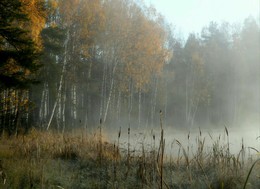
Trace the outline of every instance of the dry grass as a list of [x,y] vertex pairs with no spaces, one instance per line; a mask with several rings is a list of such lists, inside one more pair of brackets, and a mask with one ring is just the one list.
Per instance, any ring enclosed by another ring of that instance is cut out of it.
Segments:
[[[161,127],[160,143],[156,145],[155,134],[151,134],[152,145],[148,146],[143,143],[139,149],[130,145],[131,132],[128,128],[128,140],[127,149],[121,149],[121,128],[118,132],[118,138],[115,144],[108,143],[101,130],[87,135],[84,130],[79,130],[69,133],[61,134],[53,132],[41,132],[33,129],[29,134],[22,136],[8,138],[2,135],[0,142],[0,188],[73,188],[77,189],[84,188],[164,188],[180,189],[207,188],[213,189],[260,188],[260,163],[252,158],[246,156],[246,151],[242,144],[241,151],[237,154],[231,154],[229,148],[229,141],[223,143],[218,139],[214,140],[210,149],[205,150],[205,140],[200,131],[196,140],[197,146],[196,153],[190,153],[190,146],[184,147],[180,142],[176,140],[172,148],[178,154],[174,157],[165,152],[165,145],[163,132],[163,128]],[[229,133],[225,128],[227,138]]]

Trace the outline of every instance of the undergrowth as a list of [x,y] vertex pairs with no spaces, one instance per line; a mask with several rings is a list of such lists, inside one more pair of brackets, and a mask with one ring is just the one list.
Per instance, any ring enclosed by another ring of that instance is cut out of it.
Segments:
[[[141,141],[140,149],[130,145],[131,132],[128,128],[128,144],[123,147],[121,144],[121,129],[119,130],[117,142],[109,143],[101,129],[93,134],[88,134],[83,130],[67,133],[60,134],[55,132],[44,132],[33,129],[27,135],[12,137],[2,136],[0,140],[0,188],[15,188],[19,189],[34,188],[62,188],[70,189],[121,188],[119,189],[129,188],[134,189],[145,188],[197,189],[195,188],[224,189],[251,188],[260,188],[260,164],[256,157],[247,156],[243,144],[238,154],[231,154],[229,147],[229,142],[222,144],[219,139],[213,140],[211,149],[206,149],[205,144],[205,140],[200,131],[196,140],[196,153],[191,153],[189,146],[184,146],[179,140],[174,140],[174,148],[175,156],[170,155],[165,149],[164,131],[161,125],[161,134],[159,143],[155,139],[155,134],[151,134],[151,144],[147,145]],[[226,131],[226,138],[229,134],[227,128]]]

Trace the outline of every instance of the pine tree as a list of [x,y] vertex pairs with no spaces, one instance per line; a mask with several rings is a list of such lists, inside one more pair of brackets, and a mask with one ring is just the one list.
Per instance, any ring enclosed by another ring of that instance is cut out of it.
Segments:
[[3,132],[7,131],[9,134],[20,133],[27,130],[29,127],[29,109],[31,109],[30,92],[29,88],[30,84],[35,83],[38,70],[40,66],[39,60],[42,42],[41,40],[40,33],[44,26],[45,20],[44,4],[42,0],[32,1],[28,0],[1,0],[0,3],[0,76],[0,131]]
[[23,4],[18,0],[1,0],[0,5],[0,69],[0,90],[8,88],[22,88],[27,87],[30,83],[34,82],[33,75],[37,71],[39,67],[39,63],[37,61],[39,54],[36,49],[35,45],[28,31],[23,28],[23,27],[28,21],[27,15],[23,13],[21,9]]

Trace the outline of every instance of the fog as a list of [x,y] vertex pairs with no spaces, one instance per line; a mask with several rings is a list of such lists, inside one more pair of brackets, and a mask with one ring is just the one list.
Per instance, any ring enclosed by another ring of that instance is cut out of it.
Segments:
[[[260,130],[258,125],[243,128],[219,129],[201,129],[199,128],[190,130],[186,129],[168,128],[164,128],[165,150],[166,157],[176,157],[174,158],[184,156],[182,149],[183,147],[190,157],[192,157],[198,153],[199,142],[203,142],[203,153],[208,154],[213,154],[213,148],[217,147],[220,153],[222,149],[224,153],[229,149],[230,154],[236,156],[243,151],[245,157],[249,158],[256,158],[259,156],[260,140],[259,134]],[[154,150],[159,151],[161,132],[159,128],[153,130],[145,129],[135,130],[131,131],[128,136],[128,129],[119,129],[118,132],[111,132],[108,130],[105,131],[106,135],[105,139],[112,143],[119,146],[119,147],[124,153],[128,148],[128,141],[130,145],[130,149],[133,153],[138,155],[142,154],[143,147],[146,151],[151,152]],[[118,135],[120,131],[120,136],[118,139]],[[179,142],[181,146],[178,144]]]
[[[122,120],[118,120],[117,124],[113,123],[113,127],[112,133],[109,132],[113,139],[117,140],[117,131],[120,127],[126,130],[129,126],[133,131],[131,136],[133,144],[131,142],[132,147],[138,146],[143,142],[151,146],[153,144],[151,131],[157,136],[157,144],[159,144],[160,136],[160,119],[162,119],[165,135],[166,145],[169,153],[171,152],[172,144],[175,144],[175,151],[177,144],[173,141],[178,140],[184,146],[190,146],[190,150],[196,152],[197,138],[205,139],[205,143],[207,147],[211,147],[218,139],[220,143],[226,147],[228,138],[230,143],[230,151],[233,153],[239,153],[243,145],[248,150],[248,154],[255,153],[254,149],[259,151],[260,147],[260,77],[260,61],[259,57],[260,47],[260,40],[259,25],[254,18],[248,17],[240,26],[227,23],[220,23],[212,22],[207,26],[202,29],[201,34],[190,34],[186,42],[183,43],[175,38],[171,40],[172,57],[165,65],[162,74],[158,77],[153,78],[148,90],[142,92],[141,102],[138,93],[133,97],[137,104],[133,105],[135,110],[129,113],[125,120],[122,113]],[[122,133],[122,143],[126,143],[127,136],[127,132]],[[225,129],[226,127],[229,133],[229,137],[226,136]],[[201,137],[199,130],[203,133]]]
[[[2,78],[10,78],[12,82],[2,79],[1,88],[1,110],[0,114],[1,131],[7,130],[10,134],[16,132],[19,125],[27,131],[33,127],[45,130],[53,129],[62,132],[83,127],[87,130],[94,130],[101,126],[108,131],[108,135],[116,135],[119,128],[140,132],[148,133],[152,130],[156,131],[160,126],[160,119],[170,144],[170,138],[175,138],[185,143],[186,136],[189,132],[196,136],[199,127],[207,136],[208,131],[213,136],[218,135],[226,127],[230,132],[231,137],[243,139],[246,143],[249,137],[246,131],[253,132],[251,139],[259,136],[260,122],[260,30],[259,21],[253,17],[249,17],[236,23],[220,22],[208,22],[199,33],[190,33],[187,40],[183,40],[170,24],[155,9],[148,7],[140,1],[121,0],[101,1],[77,1],[73,3],[69,0],[56,6],[59,11],[51,11],[39,30],[39,48],[41,56],[36,60],[42,63],[42,67],[36,65],[37,69],[32,65],[28,72],[24,70],[24,77],[13,73],[20,69],[8,61],[1,69],[5,71]],[[4,40],[2,45],[7,55],[13,43]],[[256,145],[252,142],[248,141],[252,145]]]
[[[182,4],[185,11],[179,6],[168,5],[172,13],[175,7],[179,15],[183,15],[186,10],[189,17],[185,24],[196,29],[196,33],[182,33],[174,23],[170,24],[155,8],[146,6],[146,0],[0,0],[0,168],[1,184],[7,188],[165,188],[240,188],[244,187],[259,188],[260,126],[260,19],[250,16],[242,20],[238,16],[235,24],[224,20],[208,21],[198,32],[199,25],[216,13],[222,18],[224,10],[235,11],[237,7],[243,8],[241,3],[217,3],[207,0],[186,1]],[[204,20],[202,14],[204,8],[207,13]],[[232,4],[236,7],[226,8]]]

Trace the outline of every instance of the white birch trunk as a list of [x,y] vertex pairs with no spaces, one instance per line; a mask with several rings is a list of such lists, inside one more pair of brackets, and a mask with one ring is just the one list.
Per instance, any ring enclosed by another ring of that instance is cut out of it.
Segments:
[[109,107],[111,100],[112,93],[114,85],[114,78],[112,78],[110,89],[110,90],[107,102],[104,114],[103,123],[105,123],[107,116]]
[[[66,101],[66,92],[64,92],[63,96],[63,100],[62,113],[62,133],[64,133],[66,125],[65,119],[65,115]],[[67,88],[65,84],[65,90],[64,91],[66,91],[66,87]]]
[[141,125],[141,100],[142,96],[141,93],[141,89],[139,89],[138,94],[139,101],[138,104],[138,113],[139,111],[138,116],[138,127],[142,126]]
[[111,100],[113,90],[114,86],[114,76],[116,69],[118,63],[116,62],[113,69],[111,77],[111,83],[110,87],[109,94],[105,110],[104,115],[103,122],[104,124],[107,118],[108,111]]
[[106,81],[106,65],[105,63],[103,70],[103,74],[102,85],[101,94],[100,109],[100,113],[99,118],[101,119],[103,116],[104,110],[103,110],[104,108],[103,107],[105,103],[105,91],[106,83],[105,85]]
[[157,97],[158,83],[158,77],[156,77],[155,80],[155,86],[154,93],[151,99],[151,106],[152,104],[151,113],[151,125],[153,128],[154,124],[154,116],[156,112],[156,101]]
[[118,94],[117,107],[117,120],[120,121],[120,117],[121,107],[121,93],[119,90]]
[[130,126],[131,116],[132,108],[132,104],[133,90],[133,85],[131,80],[130,79],[129,86],[129,91],[130,93],[128,103],[128,118],[129,124]]
[[63,84],[63,81],[66,69],[67,59],[67,47],[70,36],[69,31],[67,33],[67,37],[64,45],[65,47],[65,54],[64,58],[62,71],[61,75],[60,80],[58,91],[57,97],[53,107],[52,113],[47,126],[46,130],[48,130],[50,126],[53,119],[54,114],[57,106],[58,100],[60,97],[61,99],[61,92]]

